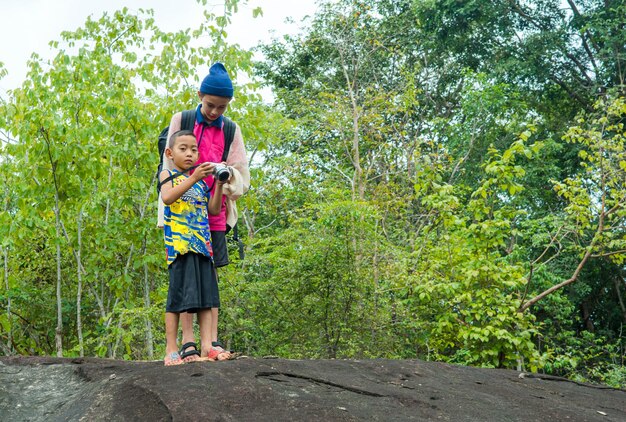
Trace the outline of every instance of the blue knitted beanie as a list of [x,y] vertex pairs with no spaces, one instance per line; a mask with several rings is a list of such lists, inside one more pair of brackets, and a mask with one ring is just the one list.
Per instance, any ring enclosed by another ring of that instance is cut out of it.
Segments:
[[223,64],[219,62],[217,62],[210,67],[209,74],[204,79],[201,84],[200,89],[201,93],[223,97],[233,97],[234,91],[232,82]]

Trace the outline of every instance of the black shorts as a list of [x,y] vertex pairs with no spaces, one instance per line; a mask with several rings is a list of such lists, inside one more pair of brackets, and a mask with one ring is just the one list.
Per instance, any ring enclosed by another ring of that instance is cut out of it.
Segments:
[[166,312],[188,312],[193,313],[201,310],[213,308],[219,308],[220,303],[216,270],[210,258],[192,252],[182,255],[178,255],[172,264],[169,265],[169,287],[166,308]]
[[226,240],[226,231],[211,231],[211,242],[213,250],[213,254],[214,264],[216,268],[225,266],[229,264],[228,250],[228,246]]

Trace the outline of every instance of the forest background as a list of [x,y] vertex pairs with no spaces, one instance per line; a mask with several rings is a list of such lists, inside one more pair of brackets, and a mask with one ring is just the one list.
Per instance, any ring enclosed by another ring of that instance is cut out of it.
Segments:
[[[0,269],[0,348],[4,354],[110,357],[128,359],[159,359],[164,353],[163,311],[168,288],[161,232],[156,227],[157,136],[174,112],[195,106],[199,78],[213,61],[222,61],[240,83],[228,115],[242,126],[251,165],[252,189],[239,202],[239,230],[246,258],[240,259],[238,242],[231,242],[232,265],[221,271],[221,336],[231,348],[252,356],[275,355],[287,358],[416,358],[469,365],[537,371],[625,388],[626,382],[624,327],[626,320],[626,158],[623,126],[626,115],[626,1],[376,0],[321,2],[303,31],[257,47],[263,58],[226,41],[226,27],[244,0],[227,0],[222,14],[207,13],[200,27],[168,33],[158,29],[151,10],[106,14],[50,43],[56,55],[48,61],[33,53],[25,82],[0,101]],[[270,106],[259,93],[268,86],[276,99]]]

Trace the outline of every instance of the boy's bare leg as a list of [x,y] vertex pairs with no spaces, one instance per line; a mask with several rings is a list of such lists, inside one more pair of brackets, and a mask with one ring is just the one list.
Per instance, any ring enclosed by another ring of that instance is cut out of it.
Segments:
[[181,359],[176,360],[172,360],[171,354],[173,353],[178,354],[177,338],[179,319],[179,313],[167,312],[165,314],[166,347],[166,352],[165,365],[174,365],[178,364],[183,363]]
[[174,352],[178,352],[177,341],[177,337],[179,318],[179,314],[172,312],[166,312],[165,315],[166,344],[166,353],[169,354]]
[[[218,320],[219,308],[212,308],[211,311],[212,315],[211,322],[211,342],[218,341]],[[217,348],[222,350],[217,360],[225,360],[231,358],[231,353],[221,348]]]
[[198,319],[200,335],[201,347],[201,353],[203,357],[207,357],[211,349],[212,345],[211,335],[212,319],[212,314],[211,309],[205,309],[198,311]]
[[[193,327],[193,314],[184,312],[180,314],[180,322],[182,330],[182,345],[183,345],[189,342],[195,342]],[[198,359],[198,355],[191,355],[183,359],[187,362],[194,361]],[[188,348],[182,351],[185,352],[192,348]]]
[[180,320],[182,331],[182,344],[189,342],[195,342],[194,334],[193,329],[193,314],[188,313],[183,311],[180,315]]
[[211,337],[211,342],[217,341],[218,339],[218,318],[219,308],[211,308],[212,317],[211,320],[211,329],[210,333]]

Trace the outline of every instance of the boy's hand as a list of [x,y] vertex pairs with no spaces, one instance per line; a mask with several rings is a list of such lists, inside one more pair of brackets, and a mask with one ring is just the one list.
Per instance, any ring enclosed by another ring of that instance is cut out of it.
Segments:
[[199,181],[203,179],[212,174],[214,165],[214,163],[206,162],[204,162],[197,166],[192,176],[197,181]]

